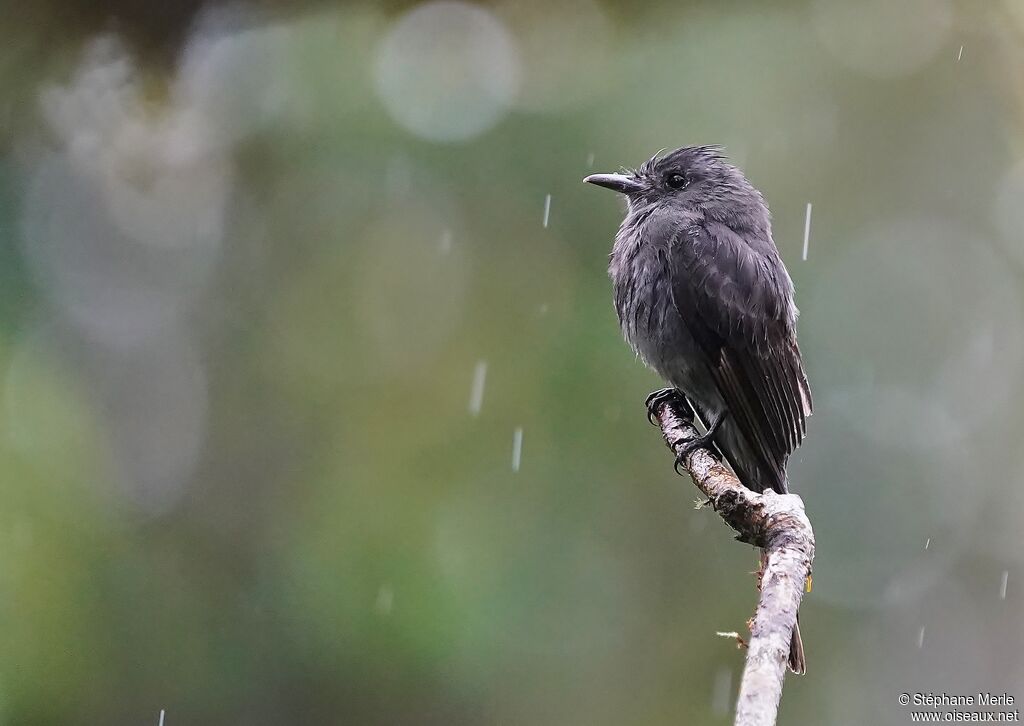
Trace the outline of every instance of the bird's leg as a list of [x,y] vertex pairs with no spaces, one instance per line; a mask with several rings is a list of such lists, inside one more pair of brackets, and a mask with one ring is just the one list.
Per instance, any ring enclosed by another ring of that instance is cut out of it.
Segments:
[[658,425],[657,416],[658,412],[663,404],[674,399],[685,399],[680,391],[673,387],[667,387],[652,392],[647,398],[645,402],[647,409],[649,422],[653,425]]
[[686,458],[696,449],[707,448],[713,443],[714,436],[727,415],[727,411],[722,410],[711,423],[704,434],[694,439],[685,442],[678,448],[674,467],[679,474],[682,475],[680,468],[684,466]]

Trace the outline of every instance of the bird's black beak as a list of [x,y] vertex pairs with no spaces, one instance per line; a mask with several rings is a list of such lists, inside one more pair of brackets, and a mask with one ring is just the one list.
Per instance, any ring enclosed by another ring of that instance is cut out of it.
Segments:
[[592,174],[583,179],[584,182],[607,188],[625,194],[630,194],[639,192],[644,188],[641,182],[631,175],[621,174]]

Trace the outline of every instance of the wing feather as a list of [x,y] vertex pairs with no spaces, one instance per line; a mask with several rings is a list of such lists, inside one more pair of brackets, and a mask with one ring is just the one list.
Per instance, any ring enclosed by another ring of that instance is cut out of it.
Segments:
[[677,310],[708,360],[711,376],[744,438],[778,489],[785,487],[785,467],[789,456],[799,445],[806,434],[806,418],[812,411],[810,392],[795,335],[796,310],[792,302],[792,284],[771,239],[756,239],[753,244],[722,224],[694,224],[680,231],[669,245],[668,256],[674,282],[673,292]]

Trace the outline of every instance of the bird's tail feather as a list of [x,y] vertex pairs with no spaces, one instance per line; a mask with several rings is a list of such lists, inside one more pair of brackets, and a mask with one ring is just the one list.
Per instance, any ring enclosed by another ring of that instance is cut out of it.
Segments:
[[799,627],[799,615],[792,633],[788,663],[789,668],[794,674],[801,675],[805,674],[806,670],[806,663],[803,645]]

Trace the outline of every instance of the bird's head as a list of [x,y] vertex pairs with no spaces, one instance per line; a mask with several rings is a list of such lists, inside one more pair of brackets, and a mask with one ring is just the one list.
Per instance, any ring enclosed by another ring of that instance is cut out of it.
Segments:
[[613,174],[595,174],[585,177],[585,182],[608,188],[626,195],[631,209],[664,204],[683,210],[698,210],[715,215],[719,208],[746,208],[753,212],[767,211],[761,196],[738,169],[727,161],[721,148],[717,146],[690,146],[680,148],[666,154],[659,153],[636,169]]

